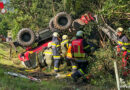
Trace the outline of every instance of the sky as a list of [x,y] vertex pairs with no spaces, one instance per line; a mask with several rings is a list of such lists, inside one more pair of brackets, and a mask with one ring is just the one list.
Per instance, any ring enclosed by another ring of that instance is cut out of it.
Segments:
[[6,0],[2,0],[4,4],[5,2],[6,4]]
[[6,2],[6,0],[0,0],[1,1],[5,4]]

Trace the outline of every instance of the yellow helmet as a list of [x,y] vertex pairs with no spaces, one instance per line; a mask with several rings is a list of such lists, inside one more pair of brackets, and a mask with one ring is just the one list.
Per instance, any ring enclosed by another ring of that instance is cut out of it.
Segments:
[[58,37],[60,35],[56,32],[54,32],[53,35],[53,37]]
[[121,27],[119,27],[119,29],[118,27],[116,31],[119,32],[123,32],[123,28]]
[[68,39],[68,35],[64,35],[63,34],[62,39]]

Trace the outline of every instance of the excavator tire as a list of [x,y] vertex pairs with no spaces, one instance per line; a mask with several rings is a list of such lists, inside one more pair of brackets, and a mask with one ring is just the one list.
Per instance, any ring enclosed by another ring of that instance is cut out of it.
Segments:
[[21,29],[18,33],[17,37],[18,43],[22,46],[28,46],[32,45],[35,41],[35,35],[33,31],[31,29],[27,28],[25,28]]
[[54,23],[54,17],[50,20],[49,25],[50,30],[53,30],[51,31],[55,30]]
[[72,19],[70,15],[65,12],[61,12],[57,14],[54,19],[54,24],[55,28],[60,29],[58,30],[63,30],[67,29],[71,26],[72,22]]

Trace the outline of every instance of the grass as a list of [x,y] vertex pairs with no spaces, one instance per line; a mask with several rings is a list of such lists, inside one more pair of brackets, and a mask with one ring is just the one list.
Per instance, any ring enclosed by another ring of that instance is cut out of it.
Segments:
[[[4,72],[12,71],[10,72],[13,72],[13,70],[9,69],[11,70],[8,70],[6,66],[6,69],[2,64],[0,67],[0,78],[1,76],[0,81],[0,90],[61,90],[62,86],[63,87],[68,85],[63,82],[58,82],[60,81],[56,79],[47,81],[48,80],[43,80],[42,82],[38,82],[30,81],[30,80],[18,77],[14,77],[6,74]],[[8,68],[10,68],[9,66]]]
[[[4,72],[9,72],[7,71],[13,72],[20,73],[22,72],[19,72],[19,68],[23,68],[23,67],[19,62],[19,59],[17,58],[17,54],[14,53],[12,60],[9,60],[9,50],[8,45],[0,44],[0,76],[0,90],[68,90],[86,90],[88,88],[89,88],[88,90],[96,90],[94,89],[101,90],[110,90],[110,89],[115,87],[116,82],[111,80],[115,80],[116,79],[112,79],[110,75],[105,73],[105,71],[101,73],[100,70],[95,69],[95,70],[90,72],[94,73],[96,71],[98,73],[95,73],[98,76],[92,79],[91,80],[89,84],[82,85],[84,84],[81,83],[77,84],[73,83],[72,79],[70,78],[62,78],[60,79],[54,78],[47,80],[41,80],[43,81],[39,83],[35,82],[25,79],[17,77],[13,77],[8,75],[5,75]],[[105,57],[107,56],[103,54],[105,53],[101,53],[104,55],[99,54],[100,51],[98,51],[96,55],[99,58],[95,60],[98,61],[101,61],[98,59],[102,59],[102,56]],[[49,70],[48,69],[43,73],[47,73],[52,70]],[[17,63],[18,63],[20,64],[15,64]],[[101,64],[100,62],[98,63]],[[14,62],[15,59],[15,63]],[[61,73],[63,73],[62,71]],[[107,57],[108,59],[108,56]],[[97,64],[96,65],[97,67]],[[98,77],[99,76],[101,77]]]
[[14,72],[18,72],[18,68],[22,68],[24,67],[20,64],[16,65],[15,63],[14,65],[14,59],[17,62],[19,62],[18,58],[13,58],[17,56],[18,55],[13,56],[13,57],[10,61],[9,58],[9,48],[7,47],[10,47],[6,44],[4,44],[0,43],[0,90],[60,90],[63,86],[65,84],[60,83],[60,85],[59,85],[57,80],[45,81],[41,81],[43,82],[39,83],[25,79],[24,78],[14,77],[4,74],[4,72],[9,72],[7,71]]

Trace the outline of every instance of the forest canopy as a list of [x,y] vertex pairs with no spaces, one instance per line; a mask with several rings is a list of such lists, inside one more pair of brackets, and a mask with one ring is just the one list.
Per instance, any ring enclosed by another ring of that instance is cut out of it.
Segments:
[[127,32],[129,27],[130,21],[130,16],[129,18],[130,13],[129,6],[130,1],[128,0],[7,0],[5,4],[5,8],[7,9],[7,13],[5,14],[0,14],[0,33],[6,35],[7,35],[7,30],[11,30],[13,35],[13,38],[16,38],[18,31],[23,28],[30,28],[33,30],[37,30],[35,31],[48,27],[48,24],[51,18],[57,14],[59,12],[64,11],[72,15],[73,19],[79,18],[83,13],[90,12],[99,15],[103,17],[105,22],[107,23],[115,29],[118,27],[123,27],[126,31]]

